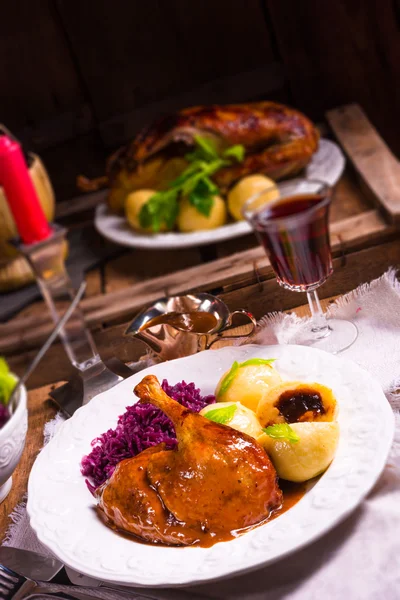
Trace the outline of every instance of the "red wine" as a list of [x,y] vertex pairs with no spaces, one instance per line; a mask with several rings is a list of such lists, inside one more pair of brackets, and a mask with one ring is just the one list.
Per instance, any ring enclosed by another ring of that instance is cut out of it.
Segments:
[[321,194],[303,194],[286,198],[281,201],[266,207],[253,216],[253,222],[258,236],[268,255],[279,282],[286,287],[303,291],[318,287],[327,279],[332,272],[332,265],[328,230],[329,202],[322,202],[329,197]]

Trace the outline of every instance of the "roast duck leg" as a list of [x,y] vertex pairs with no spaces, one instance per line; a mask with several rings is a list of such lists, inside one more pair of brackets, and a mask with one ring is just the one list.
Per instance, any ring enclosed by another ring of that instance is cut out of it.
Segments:
[[224,539],[230,539],[242,531],[264,521],[281,505],[282,495],[277,483],[276,472],[266,453],[252,438],[229,427],[215,423],[183,407],[164,392],[155,376],[149,374],[136,386],[135,391],[141,402],[148,402],[161,409],[173,422],[178,443],[175,449],[167,450],[161,445],[146,450],[135,457],[120,462],[109,480],[98,489],[97,494],[100,508],[112,526],[135,535],[149,542],[173,545],[187,545],[196,544],[207,546]]

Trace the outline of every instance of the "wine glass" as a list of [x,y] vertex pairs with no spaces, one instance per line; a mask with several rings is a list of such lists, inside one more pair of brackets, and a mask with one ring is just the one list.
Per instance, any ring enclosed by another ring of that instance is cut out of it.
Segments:
[[267,253],[279,284],[292,291],[306,292],[312,317],[309,334],[309,339],[306,343],[335,354],[349,347],[357,339],[358,331],[353,322],[334,318],[327,319],[322,310],[318,296],[317,290],[333,272],[328,227],[330,205],[332,197],[332,188],[323,181],[299,178],[270,187],[251,197],[243,206],[243,214],[252,226],[257,236]]

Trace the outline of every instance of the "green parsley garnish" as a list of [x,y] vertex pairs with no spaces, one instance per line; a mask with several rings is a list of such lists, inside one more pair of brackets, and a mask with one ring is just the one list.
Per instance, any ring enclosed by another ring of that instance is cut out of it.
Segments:
[[242,367],[252,365],[271,365],[274,361],[275,363],[276,359],[267,359],[253,358],[243,362],[238,366]]
[[244,159],[245,150],[242,145],[235,145],[228,148],[220,154],[214,142],[208,138],[195,136],[194,140],[196,145],[194,150],[185,156],[189,164],[179,177],[171,182],[167,190],[155,193],[141,209],[139,216],[139,220],[141,227],[150,229],[155,232],[159,231],[164,224],[171,230],[176,220],[179,208],[178,203],[180,196],[188,196],[190,203],[202,214],[208,217],[211,211],[214,201],[214,197],[220,191],[217,185],[211,180],[211,176],[215,174],[220,169],[231,165],[234,161],[240,162]]
[[270,437],[274,439],[279,439],[288,441],[291,443],[296,443],[301,439],[295,432],[292,427],[286,423],[279,423],[274,425],[263,428],[263,432],[267,434]]
[[270,365],[277,359],[266,359],[252,358],[240,363],[236,361],[233,363],[231,368],[224,378],[221,384],[218,395],[222,395],[225,394],[234,379],[236,374],[239,369],[246,366],[257,365]]
[[14,375],[12,375],[10,371],[7,363],[4,358],[0,357],[0,403],[7,405],[17,381]]
[[221,424],[225,424],[231,421],[236,411],[237,407],[234,403],[232,405],[225,407],[218,408],[208,411],[204,415],[204,417],[214,422]]
[[219,395],[221,395],[225,393],[231,384],[236,374],[240,367],[239,363],[236,360],[232,365],[230,370],[226,375],[221,383],[220,389],[219,391]]

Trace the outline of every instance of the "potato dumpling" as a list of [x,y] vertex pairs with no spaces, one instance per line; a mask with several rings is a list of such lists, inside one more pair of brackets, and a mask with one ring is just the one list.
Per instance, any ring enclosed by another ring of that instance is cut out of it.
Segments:
[[254,412],[244,406],[239,402],[222,402],[215,404],[211,404],[203,408],[200,413],[203,417],[210,411],[235,405],[236,409],[231,419],[227,422],[225,424],[256,439],[261,436],[263,432],[259,422]]
[[[125,203],[125,215],[131,227],[139,231],[153,232],[151,228],[142,228],[139,219],[139,215],[142,208],[156,192],[155,190],[143,189],[132,192],[127,195]],[[162,225],[159,231],[166,231],[166,226]]]
[[289,426],[300,439],[295,443],[282,439],[274,439],[264,433],[256,439],[265,448],[271,459],[280,478],[295,482],[304,482],[322,473],[329,465],[334,458],[339,439],[339,426],[336,422],[310,422],[294,423]]
[[260,204],[275,200],[280,197],[278,188],[273,180],[263,175],[254,174],[243,178],[228,192],[228,209],[231,216],[236,220],[243,220],[242,209],[247,200],[254,195],[268,189],[268,191],[260,196]]
[[[242,363],[234,363],[231,369],[222,376],[217,386],[215,394],[218,402],[238,402],[256,413],[259,404],[272,387],[276,386],[281,382],[281,378],[279,374],[272,365],[261,359],[251,359]],[[225,384],[229,379],[229,385]],[[236,369],[234,365],[239,365]]]
[[337,403],[335,398],[331,389],[318,383],[290,382],[283,382],[279,385],[269,390],[258,406],[257,411],[257,416],[262,426],[265,427],[269,425],[282,422],[291,423],[309,421],[332,421],[336,418],[337,410]]
[[219,196],[214,196],[213,198],[214,202],[208,217],[199,212],[195,206],[191,205],[188,197],[184,197],[180,201],[179,211],[177,221],[178,229],[182,232],[189,232],[213,229],[224,225],[226,221],[226,206],[224,200]]
[[108,195],[107,199],[107,203],[109,208],[113,213],[120,214],[124,214],[125,204],[126,199],[128,192],[126,189],[116,187],[111,189]]

